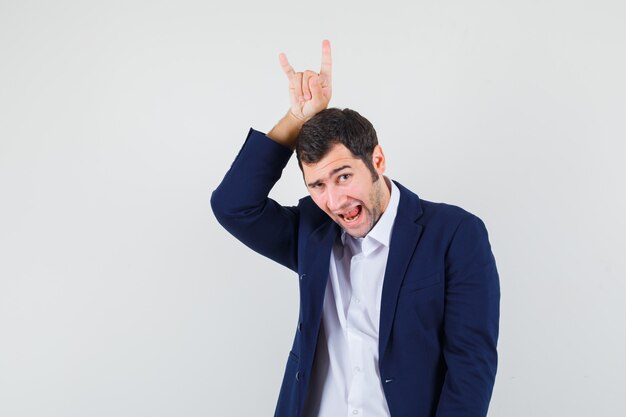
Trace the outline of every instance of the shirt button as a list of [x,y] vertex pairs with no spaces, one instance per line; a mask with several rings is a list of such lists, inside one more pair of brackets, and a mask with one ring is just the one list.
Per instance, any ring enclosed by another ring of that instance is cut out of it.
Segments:
[[360,413],[359,412],[358,410],[354,410],[353,409],[352,414],[356,415]]
[[360,303],[360,299],[358,298],[356,298],[354,299],[355,303],[359,304]]
[[357,366],[358,367],[354,367],[354,372],[355,372],[357,373],[361,371],[361,368]]

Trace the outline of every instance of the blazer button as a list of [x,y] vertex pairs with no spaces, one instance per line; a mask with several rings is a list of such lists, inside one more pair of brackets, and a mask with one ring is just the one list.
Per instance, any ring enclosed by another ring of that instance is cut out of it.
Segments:
[[300,379],[300,371],[298,371],[295,376],[296,381],[299,381]]
[[301,320],[298,324],[297,328],[300,333],[302,330],[302,323]]
[[300,280],[301,280],[306,277],[306,274],[301,274],[300,276]]

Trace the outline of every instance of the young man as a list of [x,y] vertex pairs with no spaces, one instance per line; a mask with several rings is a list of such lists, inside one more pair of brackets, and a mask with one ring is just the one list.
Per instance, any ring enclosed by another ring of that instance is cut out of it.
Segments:
[[[278,417],[392,416],[397,417],[477,417],[486,415],[496,374],[499,309],[499,279],[484,224],[475,216],[455,206],[424,201],[400,184],[385,177],[385,157],[372,125],[354,110],[327,109],[332,93],[330,44],[324,40],[321,72],[295,72],[282,53],[279,60],[289,79],[291,109],[267,135],[251,129],[245,143],[219,187],[213,193],[211,201],[216,218],[233,235],[254,250],[299,273],[300,313],[295,339],[288,360],[276,410]],[[267,196],[280,177],[295,148],[309,196],[302,199],[296,207],[284,207]]]

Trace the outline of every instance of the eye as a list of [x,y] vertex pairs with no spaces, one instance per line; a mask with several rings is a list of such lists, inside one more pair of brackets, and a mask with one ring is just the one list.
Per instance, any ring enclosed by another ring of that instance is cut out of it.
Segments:
[[343,174],[338,177],[338,182],[346,182],[351,176],[351,174]]

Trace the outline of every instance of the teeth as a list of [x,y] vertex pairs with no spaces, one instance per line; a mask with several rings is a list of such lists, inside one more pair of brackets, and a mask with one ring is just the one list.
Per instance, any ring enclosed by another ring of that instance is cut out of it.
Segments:
[[357,214],[352,217],[348,217],[344,215],[344,220],[347,222],[354,222],[357,218],[358,220],[359,214],[360,216],[360,211],[357,206],[357,208],[356,212]]

